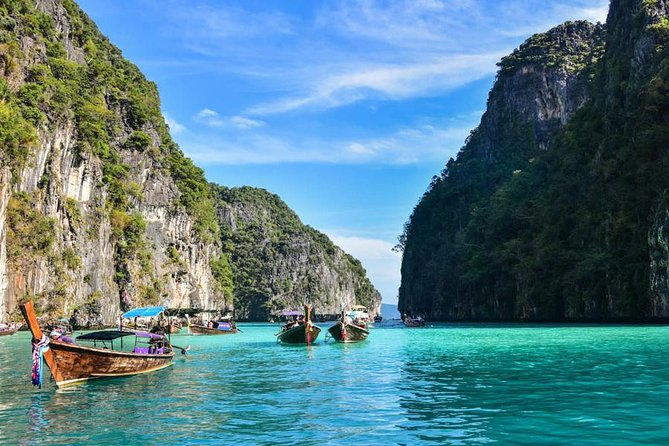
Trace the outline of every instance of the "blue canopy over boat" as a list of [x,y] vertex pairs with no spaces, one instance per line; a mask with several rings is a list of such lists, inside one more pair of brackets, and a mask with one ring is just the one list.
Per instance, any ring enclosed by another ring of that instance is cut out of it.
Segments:
[[123,318],[127,318],[129,319],[137,317],[155,317],[165,311],[165,307],[161,306],[153,306],[149,307],[145,307],[137,308],[131,310],[127,312],[122,315]]

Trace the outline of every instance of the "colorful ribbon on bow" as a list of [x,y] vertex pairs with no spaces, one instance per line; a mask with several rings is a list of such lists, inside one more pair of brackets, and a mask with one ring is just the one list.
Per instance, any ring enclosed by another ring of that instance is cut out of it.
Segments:
[[49,338],[45,335],[43,335],[41,340],[37,343],[33,343],[33,349],[32,358],[33,362],[32,369],[32,382],[34,386],[38,386],[41,390],[42,381],[43,359],[43,353],[48,350]]

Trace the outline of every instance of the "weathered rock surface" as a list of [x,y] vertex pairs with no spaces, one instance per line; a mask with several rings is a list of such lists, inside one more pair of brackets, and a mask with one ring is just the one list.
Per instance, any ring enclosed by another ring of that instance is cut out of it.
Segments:
[[[211,265],[236,248],[233,244],[223,248],[212,187],[172,141],[161,113],[157,89],[101,35],[91,20],[71,0],[35,0],[27,3],[11,0],[0,6],[0,108],[8,119],[0,133],[4,145],[0,150],[0,320],[16,316],[18,299],[33,297],[39,312],[52,318],[73,315],[78,325],[104,325],[114,323],[123,309],[146,304],[159,304],[176,308],[194,308],[225,311],[231,309],[234,301],[222,291],[226,272],[214,274]],[[360,281],[367,281],[363,272],[337,262],[334,258],[318,254],[319,258],[305,270],[300,263],[278,262],[271,258],[252,258],[269,274],[261,278],[275,284],[291,276],[296,288],[304,287],[307,274],[313,286],[334,309],[361,298],[354,293]],[[269,316],[267,310],[255,308],[266,302],[239,292],[234,302],[243,317]],[[310,242],[307,234],[295,234],[298,244]],[[252,214],[265,212],[250,205],[245,209]],[[248,284],[248,280],[235,277],[235,282]],[[339,249],[335,256],[346,257]]]

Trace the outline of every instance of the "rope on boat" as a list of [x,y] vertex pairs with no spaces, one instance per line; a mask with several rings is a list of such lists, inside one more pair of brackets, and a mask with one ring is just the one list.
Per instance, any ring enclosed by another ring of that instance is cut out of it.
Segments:
[[32,358],[33,362],[32,369],[32,384],[39,387],[41,390],[42,382],[43,360],[43,353],[48,350],[49,338],[43,334],[41,340],[33,344],[33,349]]

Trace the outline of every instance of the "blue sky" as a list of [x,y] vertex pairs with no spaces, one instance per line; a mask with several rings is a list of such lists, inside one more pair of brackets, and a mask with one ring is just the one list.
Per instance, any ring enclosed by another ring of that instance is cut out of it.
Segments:
[[605,21],[609,0],[355,0],[219,0],[79,0],[79,4],[97,23],[103,33],[159,87],[164,112],[174,138],[185,153],[204,169],[208,180],[228,186],[248,185],[265,188],[279,195],[299,215],[302,221],[328,234],[333,241],[361,260],[386,303],[397,303],[401,257],[391,249],[432,176],[439,173],[449,158],[454,157],[472,128],[478,124],[495,77],[497,61],[532,35],[568,20]]

